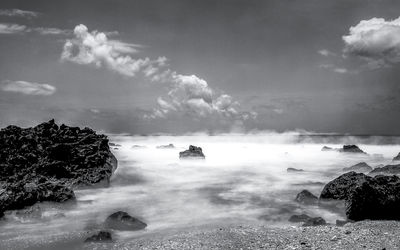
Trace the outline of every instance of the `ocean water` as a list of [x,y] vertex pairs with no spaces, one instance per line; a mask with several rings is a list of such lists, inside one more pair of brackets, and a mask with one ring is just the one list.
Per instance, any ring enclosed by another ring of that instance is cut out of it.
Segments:
[[[296,194],[305,188],[318,196],[326,183],[343,173],[342,169],[363,161],[374,167],[381,164],[389,164],[394,156],[398,154],[400,150],[397,137],[370,137],[300,136],[294,133],[282,134],[264,134],[247,135],[235,134],[216,135],[212,136],[202,134],[183,136],[146,136],[110,135],[110,141],[121,146],[111,147],[118,160],[118,167],[111,180],[110,186],[106,188],[76,190],[77,203],[73,204],[39,204],[40,210],[23,216],[13,212],[7,214],[6,219],[0,222],[0,244],[7,241],[22,242],[29,239],[42,240],[44,235],[61,237],[70,234],[100,229],[106,217],[113,212],[123,210],[147,223],[148,227],[144,231],[132,232],[115,232],[121,240],[143,234],[152,233],[191,226],[238,221],[278,226],[299,225],[288,222],[288,218],[294,214],[306,213],[311,216],[322,216],[327,222],[334,223],[336,219],[344,219],[343,212],[328,207],[308,206],[300,205],[294,201]],[[201,146],[206,157],[206,160],[179,160],[179,152],[187,149],[189,145]],[[337,148],[350,143],[355,143],[369,155],[320,151],[324,145]],[[156,146],[171,144],[176,146],[172,149],[161,149]],[[297,168],[305,171],[295,173],[287,172],[287,168]]]

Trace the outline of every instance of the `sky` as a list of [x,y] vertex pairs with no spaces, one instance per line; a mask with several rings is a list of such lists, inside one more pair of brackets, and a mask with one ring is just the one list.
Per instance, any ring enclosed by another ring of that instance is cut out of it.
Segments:
[[110,133],[151,134],[164,133],[181,134],[201,131],[210,133],[231,132],[273,131],[282,132],[295,130],[322,133],[398,135],[400,124],[400,85],[400,2],[395,0],[340,0],[332,1],[310,0],[205,0],[199,1],[177,0],[147,0],[143,1],[111,0],[60,1],[56,0],[1,0],[0,8],[0,127],[10,125],[29,126],[54,118],[57,122],[77,126],[87,126]]

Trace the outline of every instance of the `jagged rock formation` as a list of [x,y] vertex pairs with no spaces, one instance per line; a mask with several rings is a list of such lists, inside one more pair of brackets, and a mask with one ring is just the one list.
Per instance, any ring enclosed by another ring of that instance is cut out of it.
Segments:
[[400,161],[400,152],[398,155],[393,158],[393,161]]
[[65,125],[58,126],[53,119],[34,127],[25,129],[15,126],[9,126],[0,130],[0,217],[5,210],[20,209],[42,201],[64,202],[75,198],[72,188],[77,186],[92,185],[108,182],[117,165],[117,160],[110,151],[107,136],[99,135],[89,128],[70,127]]
[[202,149],[203,148],[190,145],[189,148],[189,149],[179,153],[179,158],[200,158],[204,159],[205,157],[202,151]]
[[105,223],[105,227],[108,228],[116,230],[131,231],[141,230],[147,227],[147,224],[131,216],[127,213],[122,211],[119,211],[112,214],[106,219]]
[[112,241],[112,237],[110,232],[106,231],[100,231],[99,233],[89,237],[84,241],[87,242],[108,242]]
[[371,176],[378,175],[400,175],[400,164],[396,164],[398,165],[387,165],[382,167],[378,167],[372,170],[368,175],[373,175]]
[[373,170],[373,168],[366,163],[365,162],[361,162],[359,163],[354,165],[350,167],[344,168],[343,167],[343,171],[353,171],[363,173],[367,173]]
[[303,190],[296,196],[295,201],[299,203],[308,205],[317,204],[318,202],[318,197],[317,197],[310,192],[311,191],[305,190]]
[[343,148],[339,149],[339,152],[352,153],[359,153],[366,154],[365,152],[361,150],[358,146],[354,145],[344,145]]

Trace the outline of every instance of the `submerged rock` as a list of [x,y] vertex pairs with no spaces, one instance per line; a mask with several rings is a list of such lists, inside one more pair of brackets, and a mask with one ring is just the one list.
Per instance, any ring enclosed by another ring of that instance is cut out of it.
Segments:
[[343,171],[354,171],[356,172],[367,173],[374,169],[366,163],[365,162],[361,162],[359,163],[354,165],[350,167],[344,168],[343,167]]
[[317,204],[318,202],[318,198],[309,191],[307,190],[303,190],[296,196],[295,201],[299,203],[308,205]]
[[400,175],[400,164],[396,164],[398,165],[387,165],[382,167],[378,167],[372,170],[368,175],[380,175],[378,174],[387,175]]
[[200,147],[198,147],[191,145],[190,144],[189,149],[179,153],[179,158],[200,158],[204,159],[205,157],[202,151],[202,148]]
[[302,225],[303,227],[314,226],[326,225],[326,221],[321,217],[314,217],[316,218],[311,218],[307,219],[303,225]]
[[400,152],[398,155],[393,158],[393,161],[400,161]]
[[108,242],[112,241],[112,237],[110,232],[106,231],[100,231],[99,233],[89,237],[84,241],[87,242]]
[[343,148],[339,149],[339,152],[350,153],[357,153],[366,154],[365,152],[360,149],[357,145],[344,145]]
[[167,144],[169,145],[162,145],[155,147],[158,149],[172,149],[176,147],[172,144]]
[[385,176],[381,175],[374,177],[367,176],[361,173],[350,172],[340,176],[327,184],[324,188],[319,199],[328,199],[345,200],[346,214],[348,219],[357,221],[366,219],[393,220],[400,220],[400,192],[400,178],[396,176]]
[[302,169],[291,168],[287,168],[287,172],[304,172],[304,170]]
[[108,181],[117,166],[117,160],[111,152],[108,145],[108,138],[104,135],[99,135],[89,128],[82,129],[63,125],[59,126],[52,120],[34,127],[25,129],[15,126],[9,126],[0,130],[0,216],[5,210],[20,209],[35,204],[36,202],[47,201],[62,202],[73,199],[75,196],[71,188],[84,185],[92,185]]
[[311,217],[305,214],[301,214],[299,215],[292,215],[289,219],[288,221],[291,222],[296,222],[294,223],[301,222],[305,222],[309,219],[311,218]]
[[118,212],[112,214],[106,219],[105,223],[105,227],[108,228],[117,230],[128,231],[132,231],[141,230],[147,227],[147,224],[131,216],[127,213],[122,211],[118,211]]

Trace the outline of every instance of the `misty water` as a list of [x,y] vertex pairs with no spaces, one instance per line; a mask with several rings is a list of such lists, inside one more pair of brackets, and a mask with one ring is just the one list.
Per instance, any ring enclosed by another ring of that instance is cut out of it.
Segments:
[[[343,173],[342,168],[364,161],[373,167],[382,164],[389,164],[394,156],[400,151],[397,138],[369,137],[365,138],[324,136],[303,138],[296,134],[283,134],[226,135],[210,136],[201,134],[185,136],[146,136],[110,135],[110,141],[121,146],[111,148],[118,160],[118,167],[111,180],[110,186],[106,188],[86,189],[76,190],[77,204],[40,204],[41,211],[24,217],[13,212],[6,214],[6,220],[1,222],[0,240],[23,240],[27,238],[39,240],[45,236],[58,235],[99,229],[107,216],[116,211],[123,210],[149,224],[145,231],[131,232],[117,232],[119,239],[134,237],[143,234],[200,225],[239,221],[277,226],[298,225],[289,223],[288,219],[291,215],[303,213],[313,216],[322,216],[327,222],[334,223],[336,219],[344,219],[344,213],[326,208],[300,205],[293,200],[301,190],[307,189],[318,196],[326,183]],[[324,145],[337,148],[348,143],[357,143],[368,155],[320,151]],[[206,160],[180,160],[178,154],[192,145],[202,146]],[[304,172],[287,173],[287,168],[303,168]],[[156,146],[171,144],[176,146],[172,149],[161,149]]]

